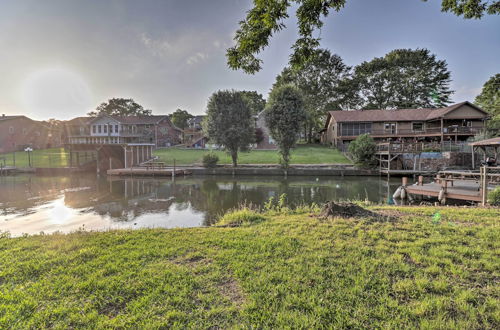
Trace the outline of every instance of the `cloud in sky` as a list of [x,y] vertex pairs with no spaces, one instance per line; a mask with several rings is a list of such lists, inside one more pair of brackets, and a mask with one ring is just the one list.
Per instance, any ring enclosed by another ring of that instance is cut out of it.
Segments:
[[[219,89],[240,89],[255,90],[266,95],[276,76],[287,62],[296,33],[292,18],[286,22],[290,27],[273,37],[269,47],[261,55],[264,60],[263,70],[254,76],[227,69],[225,55],[240,21],[251,6],[251,0],[184,1],[176,0],[129,0],[77,1],[55,0],[49,1],[26,0],[22,1],[1,1],[0,9],[0,112],[10,114],[23,113],[40,120],[53,117],[65,119],[84,114],[110,97],[131,97],[156,113],[169,113],[181,107],[197,114],[203,113],[210,94]],[[475,92],[492,75],[500,71],[500,34],[500,18],[492,16],[470,21],[440,12],[438,2],[387,0],[372,2],[360,0],[349,0],[343,10],[328,17],[321,32],[322,46],[341,56],[348,65],[354,65],[397,48],[426,48],[448,62],[454,81],[452,86],[457,92],[454,96],[455,101],[472,100]],[[51,80],[53,88],[46,86]]]

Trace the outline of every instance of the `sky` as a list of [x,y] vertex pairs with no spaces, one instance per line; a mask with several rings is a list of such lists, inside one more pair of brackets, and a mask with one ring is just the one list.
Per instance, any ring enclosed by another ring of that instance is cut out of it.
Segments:
[[[8,115],[23,114],[42,121],[50,118],[67,119],[83,115],[111,97],[131,98],[156,114],[168,114],[179,108],[188,110],[191,114],[204,114],[209,95],[220,89],[255,90],[267,96],[276,76],[287,63],[297,31],[292,7],[291,18],[284,22],[289,27],[271,38],[270,46],[259,55],[264,61],[263,69],[254,75],[228,69],[224,52],[233,44],[232,38],[247,10],[251,8],[251,0],[44,0],[0,0],[0,113]],[[500,16],[486,16],[480,20],[468,20],[440,11],[440,0],[401,0],[348,0],[345,8],[328,16],[321,31],[321,46],[341,56],[346,64],[353,66],[398,48],[427,48],[439,58],[446,60],[452,75],[453,102],[473,101],[484,83],[491,76],[500,72]]]

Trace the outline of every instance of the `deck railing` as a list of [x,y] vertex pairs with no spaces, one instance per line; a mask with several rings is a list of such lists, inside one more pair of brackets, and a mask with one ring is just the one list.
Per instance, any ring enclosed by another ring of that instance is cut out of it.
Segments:
[[430,142],[413,142],[409,143],[401,142],[393,142],[377,143],[377,150],[380,154],[382,152],[399,153],[406,153],[429,152],[444,152],[448,151],[459,152],[470,152],[471,148],[466,142],[451,142],[447,141],[442,143]]

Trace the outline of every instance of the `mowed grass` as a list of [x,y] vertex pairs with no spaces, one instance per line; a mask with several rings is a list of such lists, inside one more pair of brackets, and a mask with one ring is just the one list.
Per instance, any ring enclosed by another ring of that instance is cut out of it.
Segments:
[[99,232],[0,239],[0,328],[187,328],[425,328],[498,329],[500,325],[500,259],[500,209],[394,207],[371,207],[370,209],[397,217],[393,220],[339,219],[321,220],[307,213],[263,214],[263,219],[245,222],[239,227],[219,227],[165,230],[161,229]]
[[[62,148],[51,148],[47,149],[43,149],[35,150],[31,153],[31,163],[32,167],[49,168],[61,167],[65,167],[69,166],[69,154]],[[29,162],[28,153],[24,151],[17,151],[14,156],[14,152],[8,153],[0,154],[0,164],[3,165],[5,160],[5,164],[9,166],[24,167],[29,167]],[[13,161],[15,156],[15,162]]]
[[[338,150],[322,146],[298,146],[292,150],[291,164],[350,164],[351,162],[346,158]],[[154,151],[154,155],[159,157],[161,161],[165,162],[171,166],[175,160],[176,164],[182,165],[201,164],[203,155],[211,152],[207,150],[185,149],[170,148],[168,149],[162,149]],[[279,153],[275,150],[254,150],[247,152],[240,152],[238,155],[238,164],[279,164]],[[231,158],[225,151],[213,151],[219,158],[219,164],[232,164]]]

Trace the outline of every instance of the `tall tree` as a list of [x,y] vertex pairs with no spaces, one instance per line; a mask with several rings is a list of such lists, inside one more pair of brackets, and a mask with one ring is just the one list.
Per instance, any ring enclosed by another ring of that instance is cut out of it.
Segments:
[[263,98],[262,94],[260,94],[255,91],[242,91],[240,92],[243,98],[247,103],[251,110],[253,115],[257,115],[259,113],[263,110],[264,110],[266,104],[266,100]]
[[340,56],[331,53],[327,50],[320,49],[316,51],[314,56],[300,68],[286,67],[278,76],[274,85],[275,87],[285,84],[293,84],[300,90],[303,97],[304,107],[307,113],[307,119],[305,122],[305,135],[310,143],[312,143],[313,133],[321,128],[324,124],[325,114],[328,110],[337,109],[349,109],[355,107],[359,100],[351,88],[346,88],[346,84],[350,77],[350,72],[351,68],[345,65]]
[[356,66],[354,78],[361,96],[364,100],[363,108],[374,108],[378,109],[399,108],[440,107],[450,104],[450,95],[454,92],[449,89],[451,77],[446,61],[438,59],[426,49],[398,49],[390,52],[383,57],[374,59]]
[[[297,6],[296,15],[299,35],[293,46],[293,52],[290,58],[290,65],[295,66],[301,66],[314,55],[314,51],[320,44],[320,38],[313,36],[315,32],[323,27],[323,20],[332,11],[340,11],[344,6],[347,0],[253,0],[253,7],[248,11],[245,19],[239,22],[240,26],[235,35],[236,45],[228,49],[226,54],[229,67],[233,69],[241,69],[250,74],[260,71],[262,62],[256,55],[267,47],[272,36],[285,28],[284,20],[289,17],[288,9],[292,6]],[[500,1],[464,0],[442,0],[442,11],[449,12],[467,19],[474,18],[479,19],[485,14],[500,14]]]
[[188,123],[189,119],[193,118],[194,116],[190,114],[187,110],[178,109],[168,116],[169,117],[173,124],[179,128],[184,129],[188,127]]
[[500,73],[490,77],[490,79],[483,85],[481,93],[475,98],[475,103],[479,106],[486,111],[491,114],[491,120],[488,121],[488,129],[492,131],[495,135],[500,133]]
[[254,142],[255,136],[254,122],[251,110],[247,103],[242,96],[241,92],[232,90],[221,90],[213,94],[209,99],[207,107],[207,115],[205,125],[209,139],[217,144],[225,147],[232,158],[233,167],[237,166],[238,151],[242,151],[247,150],[248,146]]
[[279,152],[281,156],[281,164],[286,170],[289,166],[290,158],[290,150],[296,143],[299,137],[299,132],[306,118],[306,113],[301,94],[298,88],[292,85],[282,85],[273,88],[269,96],[265,112],[266,125],[269,127],[270,134],[277,144],[279,148]]
[[88,113],[89,116],[97,116],[105,114],[109,115],[118,116],[148,116],[152,114],[152,110],[147,110],[133,100],[134,99],[117,98],[112,98],[107,101],[102,103],[94,110]]

